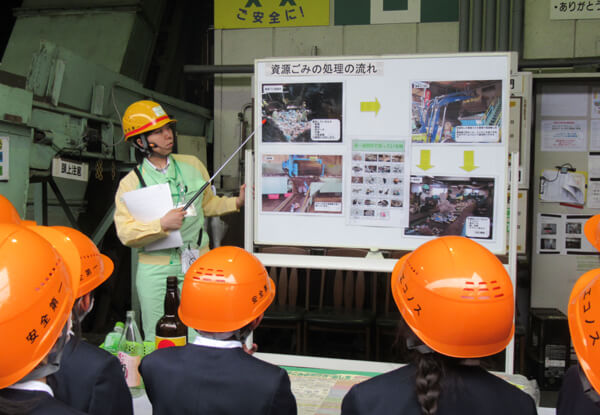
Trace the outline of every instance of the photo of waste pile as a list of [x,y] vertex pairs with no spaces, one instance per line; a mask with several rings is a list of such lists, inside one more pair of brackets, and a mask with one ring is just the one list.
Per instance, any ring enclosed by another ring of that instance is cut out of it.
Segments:
[[412,141],[419,143],[496,143],[501,141],[500,132],[502,105],[502,80],[479,80],[477,81],[453,81],[433,82],[421,81],[412,83]]
[[409,225],[405,230],[405,235],[432,236],[454,235],[465,236],[472,238],[491,239],[492,235],[494,200],[494,178],[445,177],[441,176],[411,176],[410,192]]
[[262,199],[262,212],[318,214],[342,214],[342,155],[308,155],[286,154],[264,154],[262,158],[262,175],[261,179]]
[[262,84],[262,142],[308,142],[312,143],[327,142],[340,142],[342,138],[342,83],[292,83],[288,84]]

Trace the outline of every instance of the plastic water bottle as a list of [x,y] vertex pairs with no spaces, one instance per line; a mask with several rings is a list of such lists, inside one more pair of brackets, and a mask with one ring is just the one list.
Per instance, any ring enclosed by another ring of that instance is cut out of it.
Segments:
[[103,345],[101,347],[117,357],[120,340],[124,331],[124,323],[120,321],[117,321],[112,331],[107,334],[104,341]]
[[129,386],[132,397],[137,397],[143,394],[143,386],[141,376],[138,369],[141,359],[144,354],[144,347],[140,332],[135,322],[134,311],[127,311],[127,317],[125,327],[119,343],[117,356],[122,366],[127,385]]

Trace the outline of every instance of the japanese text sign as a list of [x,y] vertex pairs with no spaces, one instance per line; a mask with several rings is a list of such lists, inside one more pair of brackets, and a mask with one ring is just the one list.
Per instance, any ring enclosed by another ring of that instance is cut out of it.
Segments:
[[600,0],[570,1],[550,0],[550,20],[565,20],[588,19],[600,19]]
[[329,25],[329,1],[317,0],[219,0],[214,2],[215,12],[215,29],[259,28],[278,27],[312,26]]

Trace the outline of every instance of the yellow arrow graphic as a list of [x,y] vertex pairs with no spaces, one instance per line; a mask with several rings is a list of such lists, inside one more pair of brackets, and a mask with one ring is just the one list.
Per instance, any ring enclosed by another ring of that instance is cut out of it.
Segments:
[[464,165],[459,167],[462,169],[468,172],[475,170],[479,166],[475,166],[474,157],[474,151],[472,150],[470,151],[464,151]]
[[375,115],[377,115],[381,107],[381,106],[379,102],[375,97],[375,101],[371,101],[361,102],[360,105],[360,111],[363,112],[375,112]]
[[420,163],[416,166],[419,168],[423,170],[427,170],[433,167],[434,167],[431,163],[431,151],[429,150],[421,150],[420,153]]

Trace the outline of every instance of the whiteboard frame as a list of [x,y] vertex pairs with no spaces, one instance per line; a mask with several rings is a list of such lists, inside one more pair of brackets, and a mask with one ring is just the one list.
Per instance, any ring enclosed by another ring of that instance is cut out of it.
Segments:
[[[313,154],[317,152],[314,145],[302,143],[278,143],[279,151],[273,151],[274,145],[262,143],[261,115],[262,111],[262,85],[273,83],[296,83],[347,82],[339,79],[310,78],[297,76],[270,78],[264,77],[265,65],[272,63],[291,63],[321,61],[346,61],[350,62],[365,61],[389,62],[410,60],[444,69],[452,62],[474,68],[469,75],[447,75],[443,69],[437,69],[436,75],[424,75],[422,80],[441,81],[457,81],[498,79],[502,81],[502,104],[501,145],[471,143],[467,144],[457,143],[442,148],[457,153],[471,149],[487,151],[487,158],[492,149],[502,149],[504,166],[497,167],[493,177],[495,183],[494,190],[493,239],[474,239],[496,254],[505,254],[507,242],[505,212],[507,207],[505,195],[508,189],[508,168],[510,77],[511,54],[507,52],[488,53],[368,56],[271,58],[255,60],[254,99],[255,125],[259,126],[254,141],[255,159],[254,178],[260,173],[260,163],[256,162],[262,153],[267,154]],[[254,200],[253,234],[254,243],[264,245],[277,245],[339,247],[376,249],[412,250],[435,236],[406,236],[402,227],[390,228],[348,225],[348,206],[344,206],[342,214],[334,218],[317,215],[301,218],[292,215],[265,213],[259,210],[259,197]],[[344,109],[342,122],[344,145],[349,146],[349,141],[357,138],[348,127],[348,110]],[[406,154],[416,149],[435,148],[441,144],[421,145],[412,145],[410,136],[400,134],[394,138],[406,139]],[[344,177],[343,204],[349,202],[349,177]],[[463,173],[462,177],[484,178],[490,176],[473,171],[471,175]],[[322,154],[340,154],[331,151],[333,144],[324,144]],[[428,176],[428,172],[416,172],[411,170],[410,164],[406,163],[405,168],[410,174]],[[501,69],[496,69],[491,76],[486,71],[492,64],[496,65],[502,61]],[[344,87],[343,107],[347,108],[348,88]],[[299,226],[309,220],[313,223],[314,228]],[[384,135],[374,134],[374,140],[387,139]],[[439,172],[431,172],[432,177],[449,175]],[[255,191],[261,194],[261,183],[257,181]],[[417,79],[405,78],[409,84]],[[405,193],[404,201],[409,200]],[[411,161],[415,160],[411,153]]]

